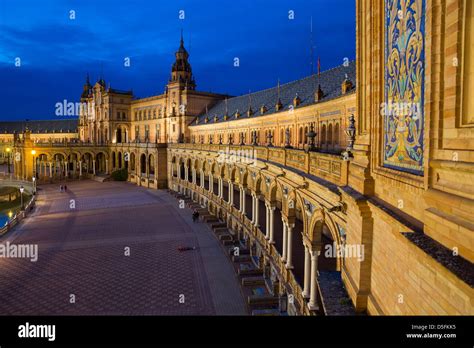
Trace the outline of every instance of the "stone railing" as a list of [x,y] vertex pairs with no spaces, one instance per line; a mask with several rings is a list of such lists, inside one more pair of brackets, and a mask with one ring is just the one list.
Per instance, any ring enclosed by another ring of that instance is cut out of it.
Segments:
[[340,186],[347,186],[348,178],[348,162],[338,155],[319,152],[307,152],[303,150],[277,147],[247,146],[204,144],[187,144],[168,144],[168,148],[175,149],[182,149],[200,151],[228,153],[231,154],[239,151],[252,154],[259,160],[294,170],[299,174],[308,175],[318,177]]

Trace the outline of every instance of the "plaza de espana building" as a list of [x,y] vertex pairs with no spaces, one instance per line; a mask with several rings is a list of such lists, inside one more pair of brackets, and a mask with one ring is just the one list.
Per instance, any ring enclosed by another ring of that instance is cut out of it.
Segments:
[[170,189],[190,198],[228,225],[234,244],[247,251],[256,267],[263,272],[266,285],[290,315],[336,314],[343,293],[354,313],[374,315],[474,315],[474,8],[471,0],[357,0],[356,5],[356,60],[304,78],[250,94],[235,97],[198,91],[182,38],[164,94],[136,99],[132,92],[114,89],[102,79],[91,85],[88,78],[82,89],[80,121],[31,121],[27,123],[3,122],[0,126],[3,158],[11,158],[16,178],[30,180],[34,174],[40,183],[87,178],[107,178],[114,170],[127,170],[130,183],[153,189]]

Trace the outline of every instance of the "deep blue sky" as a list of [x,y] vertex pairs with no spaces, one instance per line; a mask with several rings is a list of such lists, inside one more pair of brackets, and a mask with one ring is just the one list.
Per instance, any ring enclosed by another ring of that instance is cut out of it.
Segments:
[[[275,86],[278,79],[283,83],[310,75],[310,17],[313,16],[313,39],[315,47],[314,57],[320,56],[322,70],[342,64],[345,57],[353,60],[355,56],[355,0],[148,0],[27,0],[0,0],[0,81],[2,88],[0,95],[1,111],[0,120],[54,119],[55,104],[64,99],[78,102],[87,71],[95,83],[102,70],[106,82],[119,89],[132,89],[137,97],[161,94],[168,79],[175,52],[179,45],[180,29],[184,31],[185,46],[190,53],[190,60],[199,90],[238,95]],[[123,65],[125,56],[131,58],[131,67],[127,68]],[[76,10],[76,20],[69,20],[69,10]],[[240,68],[233,67],[234,56],[240,58]],[[15,57],[21,57],[21,67],[15,67]],[[185,11],[185,21],[178,18],[180,9]],[[287,19],[290,9],[296,14],[294,20]]]

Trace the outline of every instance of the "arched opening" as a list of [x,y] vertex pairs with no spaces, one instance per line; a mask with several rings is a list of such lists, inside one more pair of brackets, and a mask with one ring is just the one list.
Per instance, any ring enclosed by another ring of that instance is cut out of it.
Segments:
[[149,173],[150,177],[155,175],[155,162],[153,154],[150,154],[149,156],[148,163],[149,169]]
[[240,200],[240,190],[238,185],[234,182],[233,183],[233,193],[232,191],[233,197],[233,205],[236,209],[240,210],[241,209]]
[[184,180],[185,178],[185,169],[184,162],[180,161],[179,165],[180,169],[180,179]]
[[282,209],[282,205],[283,197],[281,189],[279,185],[274,185],[270,192],[270,196],[271,202],[274,207],[273,218],[274,233],[274,237],[275,247],[280,255],[281,257],[283,254],[283,230]]
[[82,169],[83,174],[92,174],[93,172],[93,156],[89,153],[85,153],[83,156],[82,167],[83,165],[83,171]]
[[186,165],[188,173],[188,177],[187,175],[188,181],[190,183],[192,183],[192,178],[193,180],[192,174],[193,170],[192,172],[191,159],[188,158],[186,161]]
[[171,176],[173,177],[177,177],[177,167],[176,169],[177,164],[176,157],[173,157],[171,163]]
[[337,250],[337,246],[327,225],[323,223],[320,223],[316,230],[319,230],[321,234],[321,246],[322,244],[321,252],[318,257],[318,271],[338,271],[338,263]]
[[296,200],[294,214],[293,219],[293,227],[291,244],[292,246],[292,258],[293,272],[295,279],[300,286],[303,287],[304,277],[304,261],[305,253],[303,241],[304,225],[304,216],[305,212],[303,207],[300,204],[298,200]]
[[112,168],[115,169],[116,167],[116,153],[114,152],[111,153],[112,161]]
[[135,153],[132,152],[130,155],[130,163],[131,171],[135,172],[135,164],[136,166],[135,161],[136,161],[135,157]]
[[96,174],[104,174],[106,171],[105,154],[101,152],[96,155]]
[[120,127],[116,129],[116,143],[122,143],[122,130]]
[[146,176],[146,160],[147,162],[146,156],[145,154],[141,154],[140,159],[140,172],[142,176]]
[[331,147],[332,149],[333,143],[333,128],[332,124],[329,124],[328,128],[328,132],[327,139],[328,147]]
[[336,148],[340,148],[340,146],[339,142],[340,136],[339,131],[340,133],[339,124],[340,123],[336,123],[334,131],[334,147]]
[[118,169],[122,169],[122,153],[120,152],[119,151],[117,155],[118,157]]
[[327,132],[326,126],[324,123],[321,128],[321,146],[323,147],[327,145],[326,142],[326,135],[327,137],[326,130]]
[[224,179],[222,181],[223,194],[222,196],[224,200],[225,201],[229,201],[229,190],[228,181]]

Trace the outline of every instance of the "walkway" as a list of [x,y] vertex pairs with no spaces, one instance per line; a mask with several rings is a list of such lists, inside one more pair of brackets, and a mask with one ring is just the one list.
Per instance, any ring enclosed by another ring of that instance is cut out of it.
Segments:
[[[32,262],[28,259],[0,258],[0,314],[33,315],[181,315],[246,314],[245,306],[233,268],[206,224],[192,224],[189,209],[180,209],[175,199],[165,191],[149,190],[126,183],[83,181],[68,183],[68,193],[60,193],[57,185],[46,185],[41,187],[35,213],[28,218],[16,229],[2,239],[0,243],[37,244],[39,249],[38,262]],[[179,247],[196,247],[196,250],[178,251]]]

